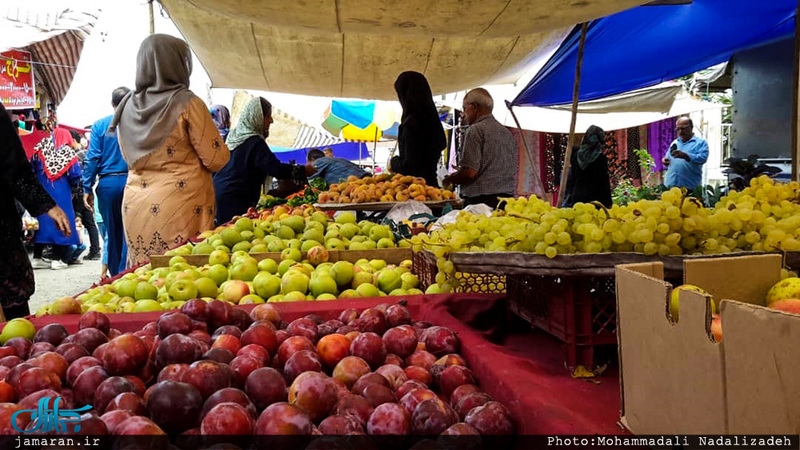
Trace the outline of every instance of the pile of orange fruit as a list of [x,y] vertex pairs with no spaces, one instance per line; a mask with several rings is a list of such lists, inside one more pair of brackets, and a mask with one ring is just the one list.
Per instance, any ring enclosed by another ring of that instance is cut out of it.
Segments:
[[352,176],[342,183],[332,184],[328,191],[320,193],[318,203],[354,203],[377,202],[397,202],[410,200],[425,201],[455,200],[455,194],[451,191],[428,186],[423,178],[401,175],[382,174],[371,177],[359,178]]

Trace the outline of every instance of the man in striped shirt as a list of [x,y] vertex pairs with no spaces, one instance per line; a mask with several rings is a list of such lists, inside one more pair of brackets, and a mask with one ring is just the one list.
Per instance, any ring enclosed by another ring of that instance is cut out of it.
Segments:
[[478,88],[468,92],[463,101],[462,110],[469,127],[465,135],[458,170],[444,178],[443,186],[453,184],[461,186],[461,195],[465,201],[465,205],[484,203],[493,208],[497,206],[500,197],[513,197],[516,185],[517,159],[518,149],[516,140],[509,130],[495,119],[492,114],[493,106],[493,99],[486,89]]

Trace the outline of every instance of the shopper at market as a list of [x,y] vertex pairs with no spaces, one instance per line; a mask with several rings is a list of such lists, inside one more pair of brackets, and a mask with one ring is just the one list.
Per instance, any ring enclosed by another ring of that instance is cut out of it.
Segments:
[[314,173],[308,178],[315,178],[319,177],[329,184],[339,183],[351,176],[362,178],[370,174],[354,163],[346,159],[326,156],[324,152],[318,149],[311,149],[307,155],[308,171]]
[[436,171],[438,162],[444,149],[448,144],[432,96],[431,89],[424,75],[417,72],[408,71],[400,74],[395,83],[395,88],[400,103],[403,108],[402,116],[398,131],[398,156],[393,157],[390,161],[388,169],[392,172],[424,178],[428,185],[438,187],[438,183]]
[[[45,138],[35,147],[35,152],[31,160],[32,165],[40,183],[66,214],[71,225],[71,232],[68,236],[62,233],[57,223],[46,214],[40,214],[37,218],[39,222],[39,228],[34,239],[34,254],[33,269],[49,268],[55,270],[66,268],[70,256],[69,251],[71,245],[79,244],[75,222],[75,215],[72,204],[72,198],[76,195],[82,195],[81,176],[81,170],[76,152],[72,147],[73,139],[69,131],[63,128],[55,127],[52,135]],[[49,264],[42,259],[44,250],[48,244],[53,248],[53,256]]]
[[326,147],[323,151],[324,156],[329,157],[335,157],[333,149],[330,147]]
[[268,176],[283,179],[296,180],[299,185],[303,185],[307,174],[306,167],[281,163],[270,149],[265,140],[269,135],[269,129],[272,122],[272,105],[263,97],[255,97],[248,102],[244,108],[237,124],[231,131],[226,142],[231,154],[230,160],[213,178],[217,204],[216,223],[221,224],[227,222],[235,216],[246,213],[249,208],[257,205],[264,180]]
[[227,107],[223,105],[211,105],[210,111],[213,120],[223,140],[227,139],[230,127],[230,113]]
[[692,119],[688,117],[680,117],[676,123],[678,138],[673,141],[667,154],[661,161],[668,168],[665,178],[665,186],[670,187],[684,187],[689,190],[693,190],[702,184],[703,165],[707,162],[709,151],[708,143],[703,139],[694,135]]
[[70,220],[37,179],[27,158],[21,142],[4,106],[0,102],[0,254],[4,255],[0,260],[0,305],[6,320],[29,315],[28,300],[35,290],[34,274],[24,246],[21,216],[15,205],[15,200],[21,203],[31,215],[47,217],[59,233],[69,236],[71,232]]
[[461,186],[461,193],[466,205],[482,203],[494,208],[502,197],[513,197],[516,185],[517,159],[518,149],[516,140],[509,130],[495,119],[492,114],[494,104],[491,95],[485,89],[477,88],[468,92],[463,100],[462,109],[465,119],[469,125],[463,141],[462,152],[457,171],[445,177],[443,181],[444,187],[452,184]]
[[[99,207],[99,212],[102,217],[107,236],[103,250],[103,260],[107,262],[110,275],[114,276],[125,269],[126,263],[127,248],[123,226],[122,209],[123,196],[127,179],[128,167],[122,156],[116,133],[109,132],[109,126],[114,116],[110,115],[97,121],[92,127],[90,141],[84,166],[83,179],[84,196],[83,201],[85,208],[92,210],[96,202]],[[112,92],[111,105],[116,109],[124,97],[131,91],[126,87],[119,87]],[[98,197],[95,203],[95,189]]]
[[212,173],[224,167],[229,158],[229,153],[203,101],[188,89],[192,70],[191,52],[187,42],[171,36],[155,33],[142,42],[137,58],[136,89],[122,99],[111,123],[111,132],[117,129],[122,154],[129,167],[123,202],[123,220],[127,243],[127,259],[130,267],[148,261],[150,255],[162,254],[170,248],[212,227],[215,213]]
[[573,147],[569,172],[564,199],[564,206],[570,207],[579,202],[586,203],[597,201],[610,209],[612,202],[608,163],[604,153],[605,133],[600,127],[592,125],[587,130],[582,140],[580,147]]
[[[85,204],[84,199],[86,190],[84,189],[84,196],[73,196],[72,201],[76,219],[80,218],[89,236],[90,245],[89,252],[85,259],[90,260],[100,260],[101,254],[98,229],[94,219],[94,215],[90,207]],[[69,130],[73,140],[73,148],[76,152],[82,172],[85,173],[86,163],[87,149],[83,147],[82,141],[85,141],[85,137],[75,130]]]

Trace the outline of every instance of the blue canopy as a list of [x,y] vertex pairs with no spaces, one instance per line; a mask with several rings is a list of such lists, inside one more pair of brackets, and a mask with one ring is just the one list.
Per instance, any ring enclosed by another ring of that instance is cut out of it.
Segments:
[[[579,101],[588,101],[651,86],[689,74],[729,60],[733,53],[793,35],[797,0],[695,0],[689,5],[639,6],[589,23],[587,33],[580,85]],[[578,25],[546,64],[511,103],[517,106],[546,106],[571,103],[581,29]]]
[[331,103],[331,113],[337,117],[361,129],[365,129],[373,122],[375,110],[375,103],[371,101],[343,101],[333,100]]
[[[330,147],[334,152],[334,156],[356,161],[360,158],[367,158],[371,156],[366,144],[362,142],[346,142],[325,146],[325,148]],[[313,147],[298,149],[283,147],[271,146],[270,149],[278,158],[281,162],[288,163],[292,160],[299,164],[305,164],[307,153],[310,149],[318,147]]]

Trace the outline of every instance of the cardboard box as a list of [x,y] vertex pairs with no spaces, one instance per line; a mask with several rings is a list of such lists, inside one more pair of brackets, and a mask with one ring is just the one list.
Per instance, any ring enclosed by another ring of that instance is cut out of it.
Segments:
[[[389,264],[398,264],[405,260],[411,260],[413,251],[409,248],[388,248],[386,249],[362,250],[329,250],[329,262],[346,261],[355,262],[361,259],[380,259],[384,260]],[[172,256],[160,255],[154,255],[149,259],[153,268],[164,267],[168,267]],[[202,266],[208,263],[208,255],[181,255],[186,259],[188,264],[195,266]],[[255,253],[250,255],[257,260],[272,259],[277,261],[281,261],[281,254],[276,252],[268,253]],[[306,258],[306,252],[303,252],[301,257]]]
[[782,259],[779,254],[685,261],[684,283],[702,287],[721,303],[723,342],[715,343],[711,334],[711,297],[688,291],[680,292],[680,319],[674,323],[669,314],[669,302],[672,286],[663,281],[663,266],[659,263],[620,265],[616,269],[621,398],[621,423],[635,434],[796,434],[800,432],[800,378],[796,375],[800,367],[800,352],[796,351],[800,338],[800,316],[767,309],[762,306],[767,292],[780,278]]

